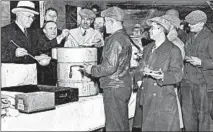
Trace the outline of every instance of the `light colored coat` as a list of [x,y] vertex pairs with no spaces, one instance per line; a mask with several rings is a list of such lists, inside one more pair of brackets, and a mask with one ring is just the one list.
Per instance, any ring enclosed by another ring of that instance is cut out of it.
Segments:
[[71,47],[88,46],[92,46],[92,44],[98,42],[98,45],[95,47],[100,47],[104,45],[104,42],[103,37],[99,31],[95,30],[92,28],[87,29],[86,32],[87,32],[85,36],[83,36],[83,33],[81,28],[79,27],[78,28],[72,29],[71,29],[69,33],[70,33],[66,42],[65,43],[64,47]]

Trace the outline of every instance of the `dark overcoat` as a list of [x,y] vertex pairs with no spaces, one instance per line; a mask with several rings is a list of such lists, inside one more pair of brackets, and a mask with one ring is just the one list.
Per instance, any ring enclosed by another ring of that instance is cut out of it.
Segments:
[[22,48],[25,48],[30,54],[35,55],[37,51],[36,45],[37,44],[31,41],[33,40],[32,37],[34,36],[34,32],[31,30],[27,30],[28,33],[27,36],[24,34],[15,22],[12,22],[12,23],[1,28],[1,62],[4,63],[21,63],[25,64],[32,63],[36,63],[36,61],[30,57],[29,56],[17,57],[15,55],[15,50],[18,48],[10,42],[12,40],[18,45]]
[[[184,69],[185,69],[185,77],[191,81],[191,82],[199,83],[199,81],[197,82],[197,78],[199,78],[199,80],[204,80],[205,81],[207,85],[207,89],[209,92],[213,92],[213,33],[206,27],[202,30],[201,31],[195,39],[193,39],[193,35],[190,34],[188,37],[185,48],[186,54],[188,56],[193,56],[197,57],[201,59],[201,66],[197,67],[199,72],[203,75],[198,77],[199,74],[191,75],[187,75],[190,73],[187,73],[188,69],[188,66],[190,69],[190,64],[187,64]],[[196,68],[195,66],[194,68]]]
[[[155,44],[154,43],[148,44],[144,50],[142,59],[140,62],[140,67],[136,70],[135,74],[136,76],[136,80],[143,80],[141,91],[140,96],[141,96],[140,101],[140,105],[143,105],[143,112],[142,131],[176,131],[180,130],[179,120],[178,109],[175,91],[176,86],[175,85],[180,82],[183,76],[182,67],[183,69],[183,62],[180,49],[172,43],[165,39],[165,42],[160,46],[152,53],[152,49]],[[144,76],[142,70],[147,64],[152,70],[157,70],[161,69],[164,74],[163,80],[157,80],[149,76]]]

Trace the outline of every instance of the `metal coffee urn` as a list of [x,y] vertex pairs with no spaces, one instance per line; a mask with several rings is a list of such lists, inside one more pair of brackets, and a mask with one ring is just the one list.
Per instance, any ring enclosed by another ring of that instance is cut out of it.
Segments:
[[79,88],[79,96],[90,96],[98,94],[98,86],[92,79],[87,76],[86,76],[80,71],[79,70],[80,67],[84,66],[84,62],[86,62],[90,64],[95,65],[97,64],[97,48],[67,48],[63,47],[65,48],[53,48],[52,51],[52,58],[57,60],[57,85],[63,87],[68,87]]

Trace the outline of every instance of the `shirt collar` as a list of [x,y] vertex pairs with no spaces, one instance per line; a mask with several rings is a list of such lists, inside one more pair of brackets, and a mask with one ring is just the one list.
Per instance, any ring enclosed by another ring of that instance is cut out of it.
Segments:
[[[82,33],[83,34],[85,30],[86,29],[84,29],[81,27],[79,27]],[[91,27],[87,29],[86,30],[87,34],[92,28]]]
[[15,22],[22,31],[24,34],[25,28],[24,27],[20,25],[16,20]]

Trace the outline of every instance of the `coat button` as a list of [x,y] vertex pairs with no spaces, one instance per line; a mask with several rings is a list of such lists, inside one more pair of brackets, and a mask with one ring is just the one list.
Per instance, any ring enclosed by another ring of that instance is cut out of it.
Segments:
[[154,86],[157,86],[157,83],[154,83]]
[[153,96],[156,96],[156,93],[153,93]]

